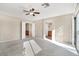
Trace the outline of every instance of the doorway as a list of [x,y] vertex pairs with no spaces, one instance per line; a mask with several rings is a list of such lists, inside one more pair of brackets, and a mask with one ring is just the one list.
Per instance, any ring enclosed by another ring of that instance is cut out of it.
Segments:
[[74,26],[75,24],[74,31],[75,29],[74,34],[75,32],[74,39],[74,44],[76,49],[79,55],[79,11],[76,16],[75,18],[74,16]]
[[26,31],[25,29],[25,35],[31,37],[32,37],[32,24],[28,23],[25,24],[26,29],[25,27]]
[[26,38],[27,37],[35,37],[35,23],[30,22],[26,21],[27,22],[22,22],[22,39]]
[[53,23],[51,22],[53,21],[44,21],[44,39],[47,39],[53,41],[55,40],[55,27]]
[[51,40],[52,40],[52,23],[48,23],[48,33],[47,38]]

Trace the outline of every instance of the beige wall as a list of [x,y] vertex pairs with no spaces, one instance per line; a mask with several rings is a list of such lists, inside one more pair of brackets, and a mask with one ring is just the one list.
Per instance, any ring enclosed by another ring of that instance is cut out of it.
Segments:
[[43,38],[43,21],[39,20],[40,21],[36,21],[35,24],[35,37]]
[[4,42],[14,40],[20,40],[20,20],[21,19],[17,18],[10,16],[4,15],[0,15],[0,42]]
[[[59,16],[48,18],[45,20],[43,21],[46,22],[52,21],[50,23],[54,24],[52,26],[52,31],[54,26],[55,28],[55,39],[56,41],[64,43],[65,41],[65,43],[68,42],[72,43],[72,14],[69,14],[65,15]],[[46,28],[45,27],[45,29],[46,29]]]
[[72,41],[72,14],[68,14],[70,15],[65,15],[57,17],[55,17],[55,36],[57,37],[55,37],[57,41],[62,42],[66,42],[64,43],[69,42],[71,43]]
[[[52,28],[55,26],[55,40],[59,42],[66,42],[64,43],[68,42],[72,43],[72,14],[68,14],[66,15],[58,16],[49,18],[43,21],[50,21],[52,22],[52,25],[53,23]],[[52,20],[53,21],[51,21],[51,20]],[[54,29],[52,29],[52,30],[53,30]]]
[[[44,22],[41,19],[40,21],[36,21],[35,28],[36,31],[35,31],[36,37],[42,37],[45,34],[46,31],[45,30],[47,30],[47,28],[45,28],[45,25],[44,25],[45,21],[47,23],[48,21],[49,23],[51,22],[52,23],[52,30],[53,30],[53,28],[55,28],[55,40],[59,42],[65,42],[66,43],[66,42],[69,42],[72,43],[72,14],[62,15],[62,16],[51,17],[51,18],[48,18],[44,20]],[[45,32],[43,32],[44,30]],[[51,21],[49,22],[49,21]],[[46,35],[47,35],[47,34]]]

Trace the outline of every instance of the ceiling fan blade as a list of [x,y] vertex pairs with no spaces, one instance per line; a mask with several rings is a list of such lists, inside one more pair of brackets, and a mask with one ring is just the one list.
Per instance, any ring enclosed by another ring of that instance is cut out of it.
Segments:
[[22,10],[25,12],[29,12],[30,11]]
[[33,11],[36,9],[32,8],[32,12]]
[[29,12],[36,10],[33,8],[29,10],[31,11]]
[[32,15],[35,16],[35,14]]
[[29,13],[25,14],[27,15],[31,14]]
[[40,12],[33,12],[36,14],[40,14]]

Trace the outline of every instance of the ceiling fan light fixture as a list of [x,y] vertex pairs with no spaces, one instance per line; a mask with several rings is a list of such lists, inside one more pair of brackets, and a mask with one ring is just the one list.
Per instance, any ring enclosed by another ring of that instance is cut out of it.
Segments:
[[30,15],[34,14],[32,13],[34,12],[30,12]]
[[24,15],[31,15],[36,16],[34,15],[39,14],[41,13],[37,11],[33,8],[29,9],[31,10],[23,10],[26,14]]

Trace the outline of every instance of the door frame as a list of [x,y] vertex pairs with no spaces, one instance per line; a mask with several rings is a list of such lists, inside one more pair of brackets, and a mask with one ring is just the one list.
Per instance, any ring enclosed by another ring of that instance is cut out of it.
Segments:
[[22,38],[22,39],[26,38],[25,31],[25,24],[28,23],[32,24],[32,37],[35,37],[35,23],[28,21],[24,21],[26,22],[22,22],[22,27],[20,28],[22,28],[21,32],[22,30],[22,36],[21,34]]
[[79,15],[79,9],[74,18],[74,45],[79,55],[79,51],[77,47],[77,31],[76,33],[77,27],[77,22],[76,24],[77,18],[78,13]]

